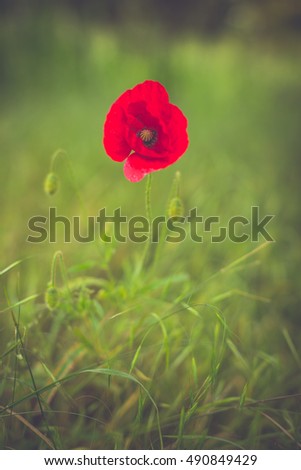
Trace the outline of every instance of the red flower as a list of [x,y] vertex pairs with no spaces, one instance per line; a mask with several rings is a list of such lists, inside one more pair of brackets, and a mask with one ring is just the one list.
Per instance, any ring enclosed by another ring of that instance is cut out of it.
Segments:
[[112,105],[107,115],[104,127],[104,137],[103,141],[106,152],[113,160],[120,162],[125,160],[124,171],[126,178],[132,182],[138,182],[148,173],[162,169],[172,164],[182,156],[188,147],[187,120],[179,108],[169,102],[169,97],[164,87],[158,82],[148,80],[123,93]]

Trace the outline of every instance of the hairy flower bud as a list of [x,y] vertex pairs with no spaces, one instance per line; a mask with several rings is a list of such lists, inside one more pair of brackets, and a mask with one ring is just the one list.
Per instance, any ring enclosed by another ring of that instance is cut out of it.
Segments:
[[57,174],[53,172],[49,172],[51,173],[48,173],[44,181],[44,189],[45,193],[52,196],[53,195],[57,192],[59,180]]
[[178,197],[173,197],[170,202],[169,204],[168,211],[168,217],[170,218],[183,217],[184,215],[184,208],[182,200]]
[[45,302],[49,310],[54,310],[59,304],[60,300],[60,296],[59,291],[56,287],[52,286],[49,286],[46,291],[45,294]]

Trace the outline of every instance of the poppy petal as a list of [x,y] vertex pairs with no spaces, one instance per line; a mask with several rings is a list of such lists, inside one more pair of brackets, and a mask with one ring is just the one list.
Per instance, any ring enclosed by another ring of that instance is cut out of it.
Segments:
[[136,101],[144,101],[148,106],[148,110],[154,109],[158,109],[159,103],[161,106],[169,102],[169,97],[167,92],[163,85],[158,82],[150,80],[147,80],[142,83],[137,85],[133,89],[129,90],[131,94],[129,95],[131,102]]
[[124,165],[124,173],[127,179],[132,182],[136,182],[141,180],[147,174],[164,168],[168,166],[174,162],[169,162],[168,159],[158,158],[148,158],[140,155],[136,153],[132,153],[127,159]]
[[186,132],[187,126],[187,120],[183,113],[176,105],[170,104],[171,113],[171,117],[169,123],[169,128],[168,132],[171,137],[170,144],[171,148],[173,148],[175,154],[178,154],[176,159],[183,155],[183,154],[187,149],[189,143],[187,131]]
[[122,109],[114,102],[107,116],[104,128],[104,137],[103,142],[106,152],[113,160],[121,162],[129,155],[131,149],[125,137],[126,120]]

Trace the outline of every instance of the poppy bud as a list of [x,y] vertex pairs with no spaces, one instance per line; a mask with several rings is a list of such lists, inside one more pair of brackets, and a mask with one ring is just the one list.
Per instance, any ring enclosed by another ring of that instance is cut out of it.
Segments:
[[45,193],[52,196],[53,195],[57,192],[58,188],[58,184],[59,180],[57,174],[52,172],[51,172],[49,173],[48,173],[44,181],[44,189]]
[[170,202],[169,204],[168,211],[168,216],[169,218],[182,217],[184,216],[184,207],[182,201],[179,197],[173,197]]
[[60,300],[60,296],[59,292],[57,288],[53,286],[49,286],[46,291],[45,296],[45,302],[49,310],[54,310],[59,304]]

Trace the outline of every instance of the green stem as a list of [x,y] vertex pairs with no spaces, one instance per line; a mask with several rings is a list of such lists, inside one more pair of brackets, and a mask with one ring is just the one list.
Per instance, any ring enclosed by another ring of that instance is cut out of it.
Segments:
[[151,203],[150,197],[151,191],[152,175],[150,172],[147,177],[146,190],[145,194],[146,214],[149,224],[149,242],[151,245],[152,239],[152,222]]
[[61,272],[63,280],[68,290],[69,290],[68,283],[68,278],[64,261],[63,254],[61,251],[58,251],[54,254],[51,266],[51,285],[53,288],[56,284],[56,273],[57,263],[60,262]]
[[50,172],[54,172],[54,168],[55,162],[58,156],[63,156],[67,157],[67,152],[65,150],[61,149],[57,149],[54,153],[51,158],[50,171]]
[[149,224],[149,238],[147,243],[146,246],[143,259],[143,265],[147,268],[150,263],[151,259],[152,243],[152,221],[151,200],[151,190],[152,178],[152,174],[150,173],[147,177],[145,195],[146,216]]

